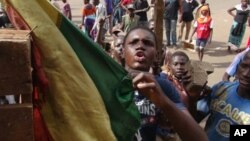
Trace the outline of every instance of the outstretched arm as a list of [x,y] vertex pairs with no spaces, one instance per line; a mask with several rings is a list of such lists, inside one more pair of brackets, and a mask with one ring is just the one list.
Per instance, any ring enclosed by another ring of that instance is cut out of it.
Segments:
[[197,29],[197,27],[195,27],[192,32],[189,40],[190,44],[192,42],[192,38],[195,33]]
[[180,136],[183,140],[188,141],[208,141],[207,137],[205,133],[202,129],[195,121],[187,111],[182,112],[184,111],[179,110],[175,104],[165,95],[157,81],[155,79],[153,75],[149,73],[140,73],[136,75],[135,75],[133,79],[133,83],[134,87],[138,90],[140,94],[144,95],[146,97],[165,113],[166,116],[173,126],[175,130]]

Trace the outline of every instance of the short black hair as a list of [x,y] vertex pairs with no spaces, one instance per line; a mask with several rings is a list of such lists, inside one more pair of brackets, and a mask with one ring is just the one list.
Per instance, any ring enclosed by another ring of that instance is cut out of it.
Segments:
[[137,26],[128,31],[124,38],[123,46],[125,47],[125,43],[129,34],[133,31],[139,29],[145,30],[149,32],[151,34],[152,34],[155,40],[156,46],[155,45],[156,49],[158,44],[157,43],[157,38],[154,32],[147,27],[143,26]]
[[187,62],[190,60],[187,54],[181,51],[177,51],[173,53],[171,58],[174,58],[176,56],[181,56],[185,57]]

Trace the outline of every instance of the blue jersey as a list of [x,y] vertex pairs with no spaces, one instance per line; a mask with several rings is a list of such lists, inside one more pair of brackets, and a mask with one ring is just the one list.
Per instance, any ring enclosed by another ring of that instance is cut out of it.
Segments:
[[[159,111],[153,103],[143,96],[135,92],[135,103],[137,106],[139,110],[141,117],[141,126],[135,136],[135,141],[155,141],[156,137],[157,122],[156,117],[157,119],[157,114]],[[175,103],[179,109],[185,109],[184,106],[181,101],[178,93],[171,83],[165,77],[164,79],[159,76],[156,76],[156,79],[163,91],[167,96],[167,97]]]
[[248,99],[243,98],[238,95],[237,91],[239,84],[238,80],[235,82],[222,82],[214,86],[213,89],[212,93],[210,97],[210,114],[211,114],[206,124],[205,130],[209,138],[209,140],[214,141],[229,141],[230,125],[243,125],[250,124],[250,100]]

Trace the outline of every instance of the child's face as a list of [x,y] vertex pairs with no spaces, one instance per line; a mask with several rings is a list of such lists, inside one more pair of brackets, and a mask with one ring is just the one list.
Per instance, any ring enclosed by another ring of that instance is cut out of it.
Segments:
[[207,16],[208,15],[208,11],[206,10],[202,10],[201,13],[203,16]]

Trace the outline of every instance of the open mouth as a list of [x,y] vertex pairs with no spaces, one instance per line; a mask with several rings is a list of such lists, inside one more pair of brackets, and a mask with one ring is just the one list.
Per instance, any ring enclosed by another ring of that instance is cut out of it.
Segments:
[[184,75],[185,72],[183,71],[176,71],[176,74],[180,75]]
[[135,60],[139,62],[143,62],[146,58],[144,53],[142,52],[137,52],[135,55]]

